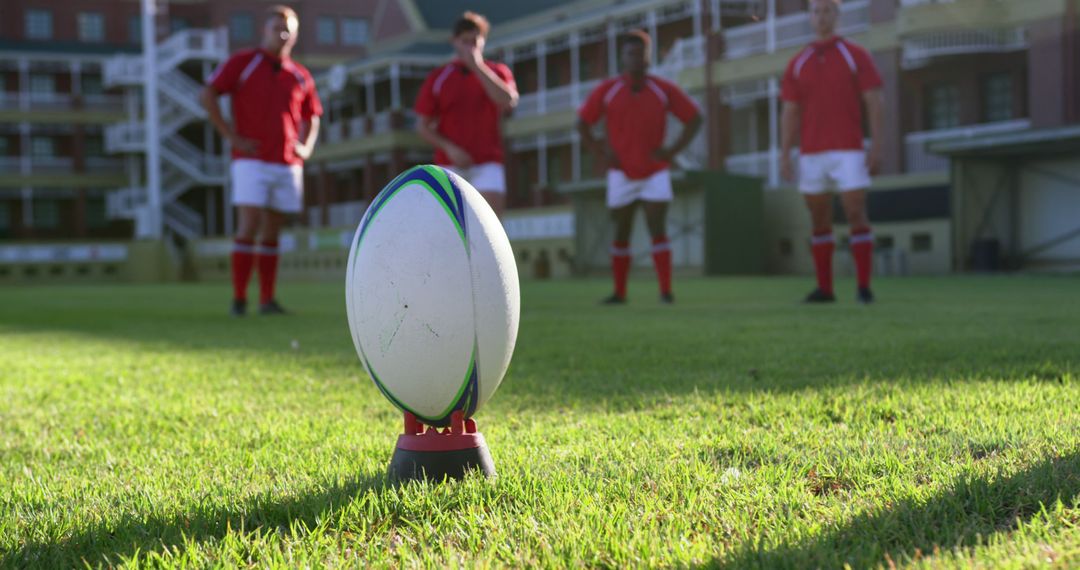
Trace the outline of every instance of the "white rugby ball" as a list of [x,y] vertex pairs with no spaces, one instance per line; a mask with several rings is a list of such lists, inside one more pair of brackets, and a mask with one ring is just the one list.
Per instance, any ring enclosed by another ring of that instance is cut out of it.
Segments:
[[422,165],[403,172],[382,190],[368,208],[353,237],[346,273],[346,309],[353,342],[365,369],[382,394],[401,410],[413,413],[426,425],[448,426],[452,412],[460,410],[469,418],[492,396],[506,373],[515,344],[521,314],[518,276],[513,252],[501,223],[481,194],[457,174],[438,166]]

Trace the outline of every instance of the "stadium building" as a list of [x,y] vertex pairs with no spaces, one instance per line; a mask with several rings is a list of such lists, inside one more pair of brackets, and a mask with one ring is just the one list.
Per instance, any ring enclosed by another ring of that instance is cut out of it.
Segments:
[[[680,83],[705,110],[707,127],[682,157],[670,222],[675,264],[685,272],[810,273],[809,222],[798,193],[779,179],[779,79],[789,58],[813,38],[804,0],[529,0],[517,2],[424,0],[300,1],[301,36],[295,57],[314,71],[325,109],[319,145],[306,167],[306,209],[283,239],[282,275],[301,278],[340,275],[350,234],[369,201],[397,171],[431,159],[431,151],[416,133],[412,103],[426,74],[449,59],[448,29],[465,8],[486,14],[493,24],[487,55],[512,66],[522,99],[505,126],[509,181],[507,225],[524,277],[547,277],[606,270],[608,236],[602,197],[603,176],[574,133],[575,110],[595,85],[616,71],[618,34],[641,27],[654,36],[654,72]],[[75,9],[53,0],[0,0],[5,18],[0,31],[0,170],[0,282],[53,279],[149,279],[182,276],[204,279],[225,278],[232,225],[224,150],[197,102],[200,84],[230,51],[256,43],[264,1],[175,1],[158,4],[156,58],[152,78],[142,69],[140,3],[130,0],[85,0]],[[1080,241],[1062,212],[1080,209],[1077,196],[1061,190],[1080,181],[1080,168],[1069,156],[1047,158],[1047,153],[1076,148],[1078,114],[1076,0],[844,0],[840,32],[870,49],[886,83],[885,172],[875,180],[869,200],[881,274],[927,274],[996,266],[1061,265],[1080,261]],[[156,84],[159,119],[151,125],[144,118],[143,85]],[[161,165],[148,177],[146,156],[151,150]],[[841,274],[848,259],[842,242],[836,255]],[[645,237],[640,235],[641,257],[649,264]],[[1006,156],[1011,169],[995,175]]]

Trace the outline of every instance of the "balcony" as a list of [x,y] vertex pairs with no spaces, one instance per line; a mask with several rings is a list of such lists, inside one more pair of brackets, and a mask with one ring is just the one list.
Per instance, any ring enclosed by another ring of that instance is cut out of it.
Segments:
[[22,161],[20,156],[0,156],[0,172],[10,175],[20,172]]
[[967,138],[987,134],[1021,131],[1030,128],[1030,121],[1026,119],[1015,120],[975,125],[964,127],[910,133],[905,136],[906,160],[906,169],[908,173],[946,171],[950,167],[948,158],[928,152],[927,147],[929,143],[941,141]]
[[582,104],[594,88],[601,83],[600,79],[586,81],[521,95],[513,114],[517,118],[548,114],[575,109]]
[[929,32],[905,38],[902,45],[902,68],[913,69],[927,65],[933,58],[956,55],[991,53],[1005,53],[1027,49],[1029,44],[1024,27],[1002,29],[972,29]]
[[742,154],[728,156],[725,161],[726,170],[733,174],[758,177],[768,177],[770,170],[770,151],[764,151]]
[[125,171],[125,163],[123,159],[112,157],[104,157],[98,156],[96,157],[87,157],[84,162],[86,171],[95,173]]
[[0,92],[0,110],[43,111],[72,110],[92,110],[123,111],[123,98],[118,96],[100,94],[79,96],[68,93],[36,93]]
[[907,7],[926,4],[940,4],[951,3],[956,0],[900,0],[900,5],[903,7]]
[[74,160],[72,157],[52,156],[32,156],[30,159],[30,171],[34,174],[57,173],[69,173],[74,171]]
[[[769,25],[774,26],[775,49],[780,49],[803,45],[813,40],[815,36],[810,24],[809,14],[804,11],[779,17],[772,22],[767,21],[739,26],[724,31],[725,59],[737,59],[768,52]],[[869,29],[869,0],[857,0],[843,3],[838,31],[839,35],[850,35]]]

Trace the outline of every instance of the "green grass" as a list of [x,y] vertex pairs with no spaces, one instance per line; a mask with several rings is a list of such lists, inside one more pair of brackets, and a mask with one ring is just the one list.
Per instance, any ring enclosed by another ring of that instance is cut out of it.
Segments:
[[580,281],[525,284],[520,339],[508,378],[478,419],[497,463],[498,478],[394,487],[383,479],[401,419],[365,376],[350,343],[340,285],[285,285],[280,296],[296,316],[229,320],[227,285],[11,288],[0,290],[0,567],[143,566],[547,566],[890,567],[1077,567],[1080,557],[1080,279],[1060,277],[960,278],[882,280],[877,305],[865,308],[850,302],[852,283],[841,283],[841,303],[827,308],[795,304],[809,286],[807,279],[706,279],[678,281],[678,305],[660,306],[650,280],[632,282],[629,307],[598,307],[606,281]]

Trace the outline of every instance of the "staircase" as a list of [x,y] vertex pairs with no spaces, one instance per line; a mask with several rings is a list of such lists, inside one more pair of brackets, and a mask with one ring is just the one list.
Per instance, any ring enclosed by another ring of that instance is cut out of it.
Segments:
[[[158,44],[156,68],[160,119],[157,140],[148,141],[145,121],[141,118],[109,126],[105,131],[105,146],[108,153],[137,154],[146,153],[149,144],[158,145],[161,161],[161,183],[162,219],[166,230],[187,240],[204,235],[202,215],[178,201],[191,187],[225,185],[226,164],[222,156],[206,152],[182,137],[179,132],[187,124],[208,120],[200,102],[201,84],[180,69],[181,64],[192,61],[209,61],[216,64],[229,56],[226,29],[214,30],[191,29],[178,32]],[[142,92],[144,65],[142,56],[116,56],[105,63],[103,81],[106,87],[123,87]],[[112,191],[106,200],[109,217],[135,220],[138,229],[141,220],[147,219],[147,188],[129,187]]]

